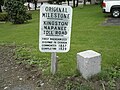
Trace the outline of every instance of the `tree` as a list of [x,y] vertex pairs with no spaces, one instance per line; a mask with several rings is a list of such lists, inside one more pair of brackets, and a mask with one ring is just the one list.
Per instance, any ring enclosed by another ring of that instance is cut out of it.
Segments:
[[86,0],[84,0],[84,5],[86,5]]
[[27,0],[28,4],[28,8],[30,11],[30,2],[32,2],[32,0]]
[[79,0],[77,0],[76,7],[78,7]]
[[2,5],[4,4],[4,0],[0,0],[0,12],[2,12]]
[[35,6],[35,11],[37,7],[37,1],[39,0],[33,0],[33,2]]
[[67,0],[68,4],[69,7],[69,0]]
[[73,7],[75,7],[75,0],[73,0]]
[[32,2],[32,0],[27,0],[27,2]]
[[47,2],[51,4],[55,3],[59,5],[61,5],[63,1],[64,2],[66,1],[64,0],[50,0]]
[[28,18],[27,17],[27,11],[26,13],[27,9],[24,5],[25,1],[26,0],[6,0],[5,4],[6,8],[6,11],[8,14],[9,21],[15,24],[21,24],[25,22],[25,20],[26,22]]

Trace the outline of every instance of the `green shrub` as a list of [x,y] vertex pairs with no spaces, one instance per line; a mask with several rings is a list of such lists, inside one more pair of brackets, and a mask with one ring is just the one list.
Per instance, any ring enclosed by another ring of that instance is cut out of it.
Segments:
[[7,13],[0,13],[0,21],[7,21],[8,20],[8,16]]
[[31,19],[31,15],[29,14],[27,14],[27,9],[24,5],[24,1],[22,0],[6,0],[5,4],[6,8],[6,11],[8,14],[9,21],[15,24],[21,24],[25,22],[29,19]]
[[29,12],[27,12],[27,20],[31,20],[32,18],[32,14]]

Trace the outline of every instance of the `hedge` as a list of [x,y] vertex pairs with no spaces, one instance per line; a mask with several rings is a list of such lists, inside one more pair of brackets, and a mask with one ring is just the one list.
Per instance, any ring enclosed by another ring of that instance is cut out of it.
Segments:
[[7,21],[8,20],[8,16],[6,12],[2,13],[0,13],[0,21]]

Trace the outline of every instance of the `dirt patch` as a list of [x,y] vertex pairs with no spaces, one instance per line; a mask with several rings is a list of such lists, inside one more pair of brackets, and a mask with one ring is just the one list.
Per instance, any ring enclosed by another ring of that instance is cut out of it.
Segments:
[[41,70],[39,70],[36,66],[32,65],[28,65],[24,64],[21,63],[17,64],[15,58],[16,60],[15,55],[15,46],[0,46],[0,90],[55,90],[49,85],[48,84],[46,88],[46,84],[44,78],[43,79]]
[[28,77],[28,71],[27,73],[23,66],[19,64],[19,65],[15,63],[15,56],[14,58],[15,52],[15,46],[0,46],[0,90],[34,90],[33,88],[36,86],[31,82],[33,81],[28,81],[26,77]]
[[60,90],[62,89],[57,89],[53,82],[54,82],[54,76],[50,75],[51,76],[45,76],[42,74],[42,70],[41,70],[35,65],[31,65],[18,62],[18,58],[16,58],[16,52],[15,54],[16,48],[17,47],[13,46],[3,45],[2,47],[0,44],[0,90]]

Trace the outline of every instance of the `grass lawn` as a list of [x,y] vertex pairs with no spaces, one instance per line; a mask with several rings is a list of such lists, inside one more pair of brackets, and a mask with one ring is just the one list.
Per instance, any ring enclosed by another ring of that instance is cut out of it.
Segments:
[[[94,50],[102,54],[102,68],[111,68],[109,67],[116,65],[114,66],[120,65],[120,26],[102,26],[101,23],[103,23],[105,19],[106,19],[104,14],[103,14],[101,9],[100,6],[94,5],[90,6],[86,6],[82,9],[78,7],[73,9],[73,14],[71,42],[71,47],[69,52],[67,53],[57,53],[58,57],[59,55],[58,69],[57,74],[60,76],[65,76],[74,75],[76,72],[76,54],[79,52],[86,50]],[[31,57],[33,58],[31,62],[30,60],[31,63],[36,63],[40,65],[43,63],[48,65],[43,67],[47,72],[48,73],[50,69],[50,53],[41,53],[38,49],[38,43],[39,23],[39,11],[32,11],[33,15],[33,19],[28,22],[30,23],[18,25],[14,25],[8,22],[4,24],[0,23],[0,43],[14,43],[19,46],[24,46],[28,49],[24,49],[27,51],[32,55]],[[25,54],[24,52],[21,53]]]

